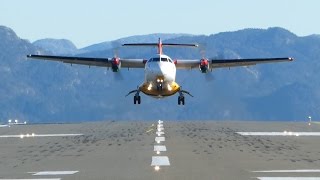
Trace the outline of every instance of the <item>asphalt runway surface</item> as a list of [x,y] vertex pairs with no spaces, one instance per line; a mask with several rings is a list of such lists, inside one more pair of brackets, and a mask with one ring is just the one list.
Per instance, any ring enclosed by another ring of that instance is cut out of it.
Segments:
[[[314,124],[310,126],[306,123],[298,122],[250,122],[220,121],[163,121],[165,141],[159,143],[166,146],[166,151],[161,152],[160,156],[167,156],[170,160],[170,166],[162,166],[158,172],[151,165],[152,156],[158,156],[154,150],[155,141],[157,120],[154,121],[109,121],[74,124],[59,124],[19,125],[0,128],[0,180],[7,179],[75,180],[102,179],[121,179],[139,180],[162,179],[187,180],[191,179],[212,180],[237,180],[241,179],[281,180],[320,180],[320,138],[317,134],[320,130],[320,124]],[[275,136],[265,135],[242,135],[237,132],[275,132],[284,134]],[[315,136],[303,136],[302,132],[315,133]],[[60,136],[46,136],[51,134]]]

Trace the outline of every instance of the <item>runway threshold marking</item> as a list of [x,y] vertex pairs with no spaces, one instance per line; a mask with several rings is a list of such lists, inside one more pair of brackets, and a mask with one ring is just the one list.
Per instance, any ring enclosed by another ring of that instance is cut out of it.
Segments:
[[257,171],[253,171],[251,172],[260,173],[313,173],[320,172],[320,169],[298,169],[296,170],[269,170]]
[[257,179],[262,180],[320,180],[320,177],[256,177]]
[[61,137],[76,136],[81,136],[84,134],[38,134],[30,133],[32,134],[28,134],[12,135],[0,135],[0,138],[17,138],[32,137]]
[[320,132],[289,132],[285,131],[283,132],[235,132],[237,133],[244,136],[320,136]]
[[38,172],[28,172],[35,176],[43,176],[58,175],[70,175],[80,172],[78,171],[42,171]]

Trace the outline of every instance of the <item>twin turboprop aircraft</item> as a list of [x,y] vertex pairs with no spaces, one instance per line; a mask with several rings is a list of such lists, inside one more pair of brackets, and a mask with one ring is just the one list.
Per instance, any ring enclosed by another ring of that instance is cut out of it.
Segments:
[[254,65],[262,63],[271,63],[278,62],[293,61],[293,58],[288,57],[282,58],[269,58],[247,59],[223,59],[219,60],[215,59],[205,59],[207,58],[188,60],[173,60],[168,56],[163,53],[162,48],[166,46],[169,47],[198,47],[198,44],[185,44],[163,43],[159,37],[159,43],[139,43],[123,44],[123,46],[153,46],[158,48],[158,53],[148,60],[142,59],[120,59],[119,57],[107,58],[70,57],[66,56],[31,55],[27,55],[28,58],[57,61],[65,63],[93,66],[109,67],[116,73],[122,68],[144,68],[145,76],[144,82],[134,90],[129,92],[127,96],[134,93],[134,104],[141,104],[141,99],[140,92],[156,98],[162,98],[174,95],[174,94],[178,93],[178,105],[185,105],[185,94],[192,96],[188,91],[182,89],[180,85],[176,83],[176,69],[190,69],[199,68],[201,73],[209,73],[212,69],[219,68]]

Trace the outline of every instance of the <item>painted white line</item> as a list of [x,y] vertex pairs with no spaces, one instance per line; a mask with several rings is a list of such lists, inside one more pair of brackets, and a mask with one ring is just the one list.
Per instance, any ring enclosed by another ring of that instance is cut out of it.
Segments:
[[32,137],[60,137],[75,136],[81,136],[84,134],[37,134],[31,133],[33,134],[28,134],[12,135],[0,135],[0,138],[17,138]]
[[152,156],[152,159],[151,166],[170,166],[169,158],[166,156]]
[[162,124],[163,122],[164,121],[158,120],[158,124]]
[[320,172],[320,169],[300,169],[296,170],[273,170],[257,171],[253,171],[251,172],[267,173],[297,173],[295,172],[300,173],[313,173]]
[[0,125],[0,128],[4,127],[8,127],[8,125]]
[[166,134],[163,132],[156,132],[156,133],[158,136]]
[[42,179],[0,179],[1,180],[61,180],[61,178],[44,178],[46,179],[40,178]]
[[156,134],[166,134],[162,131],[156,131]]
[[162,145],[155,145],[154,147],[154,151],[157,151],[162,152],[167,151],[166,146]]
[[320,177],[257,177],[257,179],[262,180],[320,180]]
[[43,171],[39,172],[33,172],[34,174],[32,175],[37,176],[41,176],[56,175],[70,175],[80,172],[78,171]]
[[245,136],[320,136],[320,132],[289,132],[285,131],[283,132],[236,132],[239,134]]
[[165,141],[165,137],[155,137],[155,141],[159,143],[163,141]]
[[164,128],[159,128],[158,126],[157,131],[160,132],[164,130]]
[[162,124],[158,124],[157,127],[158,128],[163,128],[163,125]]

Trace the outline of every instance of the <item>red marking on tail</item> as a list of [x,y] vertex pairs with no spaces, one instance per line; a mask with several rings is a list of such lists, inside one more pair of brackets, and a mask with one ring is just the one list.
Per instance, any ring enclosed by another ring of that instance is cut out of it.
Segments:
[[158,52],[161,56],[162,52],[162,42],[160,38],[159,37],[158,46]]

